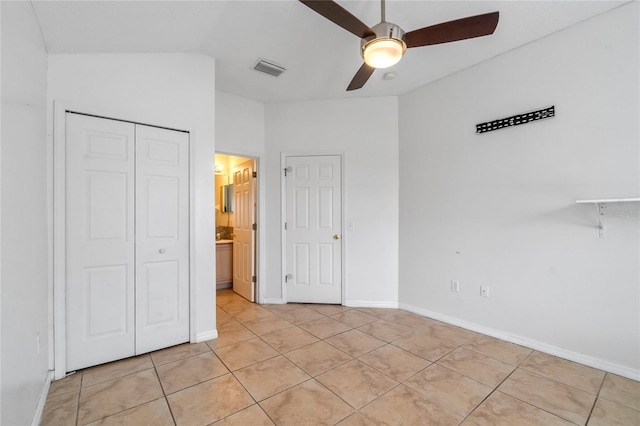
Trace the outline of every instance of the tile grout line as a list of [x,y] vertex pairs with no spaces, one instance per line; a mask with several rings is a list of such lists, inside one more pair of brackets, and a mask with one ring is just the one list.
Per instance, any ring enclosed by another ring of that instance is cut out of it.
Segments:
[[[553,416],[573,424],[577,424],[575,422],[552,412],[544,408],[538,406],[532,403],[510,394],[499,390],[496,388],[495,390],[502,393],[523,403],[530,406],[545,412]],[[532,372],[523,368],[523,370],[540,378],[550,380],[554,382],[583,392],[588,393],[582,390],[558,381],[553,379],[548,378]],[[509,377],[519,369],[522,368],[520,365],[509,375]],[[503,381],[501,384],[505,382]]]
[[[527,405],[543,411],[553,416],[572,423],[574,423],[567,419],[538,406],[507,393],[502,392],[498,388],[514,374],[519,369],[521,369],[544,379],[551,380],[555,382],[586,393],[590,393],[560,381],[538,374],[527,369],[521,366],[537,351],[532,350],[522,361],[518,363],[512,371],[497,385],[494,388],[464,419],[463,421],[468,419],[488,398],[496,392],[504,393],[504,394],[521,402]],[[594,407],[597,400],[599,392],[599,390],[594,401]],[[589,417],[587,417],[586,425],[588,423]],[[495,359],[492,356],[488,358]],[[463,343],[460,347],[464,347]],[[477,352],[485,356],[487,355]],[[604,378],[600,386],[601,388]],[[512,364],[505,363],[505,364],[512,365]],[[443,366],[441,367],[448,368]]]
[[[353,414],[353,412],[358,412],[358,409],[355,408],[349,403],[330,389],[321,382],[314,377],[313,377],[309,380],[313,380],[319,385],[328,391],[333,395],[335,396],[343,402],[349,407],[353,409],[354,411],[352,412],[347,416],[339,420],[338,422],[334,423],[334,425],[345,419]],[[327,372],[332,370],[334,369],[329,369],[331,370],[327,370]],[[374,400],[377,399],[376,397]],[[333,367],[336,368],[338,367]]]
[[[84,379],[84,372],[81,372],[82,375],[80,379],[80,387],[78,391],[78,398],[76,410],[76,417],[75,422],[76,426],[78,426],[79,420],[80,402],[83,386],[82,386]],[[78,374],[77,371],[76,374]]]
[[[430,362],[430,364],[422,369],[418,372],[401,382],[401,384],[405,386],[414,391],[416,391],[405,384],[407,381],[421,373],[430,367],[434,365],[448,370],[461,376],[474,381],[482,385],[491,387],[474,379],[449,368],[436,363],[450,354],[457,349],[461,348],[469,342],[467,341],[443,355],[434,361],[428,360],[430,359],[423,358]],[[502,382],[498,386],[494,387],[488,395],[484,398],[465,416],[458,415],[463,418],[461,424],[487,399],[494,393],[497,388]],[[458,413],[449,408],[442,405],[434,401],[430,397],[425,396],[428,400],[445,410],[449,412],[453,413],[457,415]],[[516,370],[514,369],[509,375]],[[507,379],[505,378],[503,381]]]
[[[403,382],[398,382],[397,384],[371,401],[370,401],[358,409],[356,409],[356,412],[360,414],[366,418],[366,419],[370,419],[365,414],[361,413],[360,409],[361,410],[368,406],[372,404],[379,399],[401,386],[408,388]],[[413,390],[409,388],[409,389],[413,391]],[[370,420],[373,421],[375,420]]]
[[[499,383],[495,386],[488,385],[466,375],[445,366],[438,364],[439,361],[460,348],[471,350],[464,347],[474,339],[470,339],[433,361],[429,359],[422,358],[430,362],[430,364],[403,381],[400,384],[407,386],[405,383],[414,377],[418,375],[430,367],[436,365],[475,382],[482,385],[492,388],[492,390],[465,416],[460,416],[463,417],[462,422],[466,421],[478,407],[479,407],[492,395],[497,391],[499,386],[507,380],[519,367],[528,357],[530,354],[522,361],[518,365],[512,366],[514,365],[502,362],[515,368]],[[445,407],[426,397],[432,402],[444,409],[453,413],[458,414],[450,409],[449,407]],[[477,353],[491,359],[495,361],[495,358],[486,355],[478,352]],[[414,355],[418,356],[420,355],[414,354]],[[526,403],[532,406],[534,405]]]
[[[510,378],[512,374],[520,368],[520,366],[526,358],[518,364],[500,383],[494,387],[492,391],[469,412],[465,418],[464,416],[463,422],[467,420],[487,399],[497,392],[503,393],[497,389],[504,383],[504,382]],[[524,401],[520,401],[526,404],[530,405],[536,407],[535,406]],[[558,417],[560,416],[555,416]]]
[[605,371],[605,375],[603,377],[597,392],[596,394],[596,398],[595,398],[586,420],[585,424],[588,424],[592,415],[596,405],[600,397],[600,393],[604,384],[605,381],[609,373]]
[[[166,400],[166,395],[155,366],[151,368],[143,370],[116,378],[112,380],[101,382],[87,387],[87,388],[111,381],[113,381],[136,374],[143,372],[148,371],[153,369],[157,380],[160,386],[162,393],[162,397],[155,398],[127,408],[123,410],[117,412],[111,413],[98,419],[94,420],[88,423],[90,423],[114,416],[129,410],[142,406],[151,402],[156,401],[160,399],[164,399],[173,417],[170,406],[167,399]],[[76,420],[76,424],[80,423],[79,422],[79,414]],[[78,413],[80,406],[80,400],[78,403]],[[84,380],[84,375],[81,379]],[[175,424],[175,418],[174,421]]]
[[[248,367],[252,365],[256,365],[257,363],[252,364],[248,366],[240,368],[234,371],[220,358],[213,348],[209,347],[213,353],[216,358],[220,360],[223,364],[229,371],[229,372],[245,391],[254,402],[255,403],[250,406],[255,405],[259,406],[258,402],[238,378],[235,373],[240,370]],[[232,314],[225,310],[234,320],[238,322],[246,329],[252,333],[262,341],[271,347],[268,343],[246,326],[242,320],[238,319]],[[216,420],[214,423],[228,417],[233,415],[247,408],[247,407],[232,413],[226,416]],[[238,344],[247,340],[251,340],[251,338],[237,342]],[[262,318],[260,317],[245,321],[250,321]],[[272,359],[275,357],[272,357],[259,362],[267,361],[266,360]],[[262,308],[269,312],[272,312],[264,308]]]
[[[475,353],[492,359],[503,363],[509,365],[514,365],[510,363],[486,354],[475,349],[466,346],[468,343],[465,344],[461,346],[464,349]],[[517,368],[528,358],[529,354],[522,361],[518,362],[515,366]],[[533,352],[533,350],[529,349],[530,350]]]

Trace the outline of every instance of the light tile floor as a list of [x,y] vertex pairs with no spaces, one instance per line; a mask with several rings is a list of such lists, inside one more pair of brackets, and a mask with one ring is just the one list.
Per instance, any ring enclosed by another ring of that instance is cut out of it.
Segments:
[[335,305],[290,304],[261,306],[249,303],[229,290],[219,290],[217,301],[218,339],[196,344],[186,344],[84,370],[52,383],[42,418],[42,425],[274,425],[558,425],[640,425],[640,383],[635,381],[396,309],[351,308]]

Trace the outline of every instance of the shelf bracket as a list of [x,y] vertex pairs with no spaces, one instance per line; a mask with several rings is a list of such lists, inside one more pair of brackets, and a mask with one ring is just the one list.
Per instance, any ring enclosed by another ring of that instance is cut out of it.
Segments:
[[[616,199],[603,199],[581,200],[577,200],[576,203],[581,204],[593,204],[595,207],[598,220],[599,230],[599,237],[603,239],[606,235],[606,228],[605,224],[604,217],[611,214],[610,212],[608,215],[608,204],[613,203],[636,203],[640,202],[640,198],[620,198]],[[636,217],[638,214],[636,211]]]
[[600,238],[604,238],[606,234],[605,228],[605,224],[603,220],[604,213],[603,209],[606,209],[606,205],[602,204],[604,203],[597,202],[594,205],[596,209],[596,212],[599,224],[599,236]]

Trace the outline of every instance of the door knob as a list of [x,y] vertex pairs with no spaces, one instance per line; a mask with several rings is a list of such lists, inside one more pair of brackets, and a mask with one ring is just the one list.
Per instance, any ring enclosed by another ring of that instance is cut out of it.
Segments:
[[340,239],[340,235],[336,234],[334,234],[333,238],[334,240],[338,240]]
[[159,253],[164,254],[166,251],[166,249],[164,248],[160,248],[159,251]]

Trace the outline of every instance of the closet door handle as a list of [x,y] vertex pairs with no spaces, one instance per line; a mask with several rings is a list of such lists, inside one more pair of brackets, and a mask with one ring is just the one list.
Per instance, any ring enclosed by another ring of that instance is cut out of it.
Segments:
[[164,254],[166,251],[166,249],[164,248],[160,248],[159,251],[160,254]]

